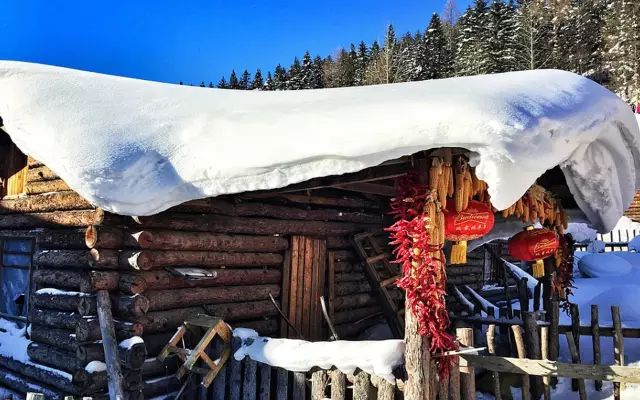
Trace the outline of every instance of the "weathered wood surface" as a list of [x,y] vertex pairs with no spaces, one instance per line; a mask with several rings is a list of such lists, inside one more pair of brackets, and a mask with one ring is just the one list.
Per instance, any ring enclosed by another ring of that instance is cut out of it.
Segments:
[[33,195],[54,192],[71,191],[70,187],[64,181],[60,179],[54,179],[56,180],[41,181],[37,181],[27,182],[26,187],[26,194]]
[[[118,344],[118,354],[122,367],[135,370],[142,368],[143,365],[146,359],[146,347],[144,343],[140,342],[126,348]],[[75,357],[82,362],[89,362],[95,360],[104,361],[104,349],[101,343],[94,343],[78,344],[75,354]]]
[[119,287],[122,292],[129,294],[139,294],[149,290],[159,290],[221,286],[230,286],[248,284],[275,284],[281,282],[281,271],[277,269],[218,269],[207,270],[216,276],[210,277],[200,277],[197,279],[190,279],[186,277],[176,276],[167,271],[163,270],[146,271],[134,274],[122,274],[120,278]]
[[375,305],[377,304],[375,297],[368,293],[361,293],[359,294],[336,297],[334,303],[335,310],[338,311],[355,308],[360,308]]
[[[148,399],[163,395],[167,395],[178,391],[183,384],[177,378],[174,373],[163,377],[153,379],[145,380],[144,385],[143,393],[145,398]],[[172,396],[172,398],[176,396]]]
[[[94,317],[83,317],[78,314],[73,312],[55,311],[33,308],[29,314],[29,319],[32,323],[62,329],[74,330],[78,341],[90,341],[97,340],[101,337],[98,319]],[[115,321],[117,336],[123,340],[135,336],[141,336],[143,329],[141,324],[119,321]]]
[[429,339],[418,334],[418,320],[411,309],[407,306],[405,316],[405,340],[406,344],[405,357],[405,368],[407,373],[408,379],[405,385],[405,397],[409,399],[425,399],[427,394],[431,392],[429,373],[430,358],[429,343]]
[[149,217],[142,217],[138,219],[141,227],[148,228],[225,233],[264,235],[291,235],[295,234],[325,237],[335,235],[342,236],[361,231],[373,231],[381,229],[379,224],[360,224],[344,222],[336,222],[293,220],[283,220],[247,217],[235,217],[204,214],[167,213]]
[[107,367],[109,394],[111,400],[119,400],[124,398],[124,381],[118,357],[118,346],[116,340],[116,336],[114,322],[112,317],[110,297],[107,291],[102,290],[97,292],[97,307],[99,324],[105,357],[105,362]]
[[58,175],[46,166],[42,165],[37,167],[29,168],[27,178],[28,182],[48,180],[59,179]]
[[239,217],[267,217],[269,218],[314,221],[339,221],[361,223],[382,223],[382,215],[362,212],[358,211],[348,211],[328,208],[308,209],[270,204],[265,202],[243,202],[233,203],[229,201],[215,198],[207,198],[188,202],[173,208],[171,211],[183,212],[208,213]]
[[484,368],[493,371],[541,376],[596,380],[630,383],[640,383],[640,367],[595,365],[564,363],[547,360],[535,360],[506,357],[486,356],[464,354],[460,356],[460,364],[463,366],[472,366],[478,368]]
[[366,209],[372,209],[376,210],[381,208],[380,203],[372,200],[363,198],[351,197],[342,194],[338,196],[325,196],[314,194],[272,193],[274,192],[265,192],[261,193],[248,193],[241,196],[248,199],[261,199],[264,201],[270,201],[270,199],[281,199],[291,203],[320,206],[345,208]]
[[235,303],[215,304],[173,309],[170,310],[149,312],[144,316],[136,320],[144,326],[144,332],[150,333],[173,330],[190,317],[200,314],[207,314],[222,318],[226,321],[231,322],[244,319],[252,319],[277,315],[277,311],[269,300],[262,301],[252,301],[241,303]]
[[107,290],[112,291],[118,289],[119,275],[117,272],[98,271],[77,271],[50,269],[38,269],[32,272],[32,281],[41,287],[50,287],[74,290],[78,290],[82,292],[89,293],[95,292],[98,290]]
[[234,303],[246,301],[254,301],[268,299],[269,292],[276,298],[280,293],[280,285],[254,285],[252,286],[237,286],[206,288],[197,288],[166,290],[149,291],[144,294],[149,299],[149,311],[163,310],[206,304]]
[[[218,267],[223,266],[227,267],[242,266],[250,267],[267,266],[277,266],[282,265],[283,257],[281,254],[273,253],[247,253],[202,251],[156,250],[142,250],[140,251],[124,251],[119,253],[119,266],[123,269],[145,270],[158,269],[166,267],[179,267],[183,266],[196,267]],[[99,252],[111,252],[108,250]],[[98,251],[94,248],[92,252]]]
[[113,250],[98,251],[94,249],[92,250],[42,250],[36,251],[33,255],[33,264],[41,267],[64,268],[108,269],[118,269],[118,252]]
[[374,315],[381,315],[381,310],[378,305],[373,306],[351,309],[339,312],[336,312],[332,318],[333,323],[337,325],[360,320],[364,318],[370,317]]
[[31,339],[36,342],[42,343],[57,347],[61,349],[73,352],[77,351],[78,346],[78,342],[75,335],[75,330],[54,328],[49,326],[33,323],[31,326]]
[[13,199],[8,199],[0,200],[0,214],[25,213],[33,213],[78,210],[87,210],[95,208],[92,204],[87,201],[78,194],[71,191],[65,192],[58,192],[20,197]]
[[346,400],[346,375],[339,370],[335,369],[330,372],[331,386],[331,400]]
[[28,378],[8,369],[0,367],[0,384],[4,387],[9,388],[17,393],[16,399],[22,398],[24,394],[31,391],[35,391],[42,394],[48,398],[59,399],[63,397],[63,391],[55,390],[43,385],[36,379]]
[[97,209],[96,210],[74,211],[64,211],[36,213],[12,214],[4,215],[0,220],[0,229],[17,229],[40,228],[84,227],[94,224],[100,224],[104,219],[104,211]]
[[157,377],[161,376],[165,376],[173,374],[178,369],[179,365],[179,360],[177,356],[172,355],[168,357],[162,362],[156,357],[146,359],[142,366],[142,372],[143,378]]
[[95,297],[81,292],[61,291],[37,291],[31,294],[31,306],[33,307],[67,311],[76,311],[83,315],[95,315],[95,313],[82,313],[80,305],[83,299],[92,299],[95,303]]
[[90,248],[106,248],[121,249],[125,248],[138,249],[183,250],[205,250],[251,252],[280,252],[286,250],[289,242],[284,238],[276,236],[260,236],[219,234],[203,232],[192,232],[165,230],[159,230],[127,231],[123,229],[110,227],[90,226],[85,230],[85,245]]

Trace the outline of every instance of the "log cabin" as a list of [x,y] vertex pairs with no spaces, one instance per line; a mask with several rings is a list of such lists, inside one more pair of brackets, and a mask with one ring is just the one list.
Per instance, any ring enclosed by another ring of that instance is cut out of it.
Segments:
[[[450,288],[465,285],[479,291],[495,267],[482,244],[494,239],[503,239],[536,221],[562,231],[563,219],[544,217],[546,206],[553,213],[564,209],[604,230],[629,201],[629,190],[618,192],[610,205],[612,211],[600,210],[578,178],[584,177],[573,158],[575,149],[550,165],[541,165],[532,176],[531,165],[522,160],[523,173],[477,173],[480,164],[473,161],[485,146],[433,140],[423,145],[399,145],[390,152],[361,158],[358,163],[319,168],[320,172],[300,175],[295,183],[284,178],[271,185],[233,183],[215,195],[192,195],[150,199],[129,207],[122,190],[88,190],[82,179],[91,173],[81,159],[76,173],[70,155],[56,159],[26,134],[11,110],[0,106],[4,125],[0,134],[2,198],[0,205],[0,244],[3,293],[1,317],[29,326],[26,358],[13,357],[0,353],[0,385],[22,394],[35,389],[47,397],[60,398],[66,395],[108,397],[108,373],[100,365],[106,358],[99,315],[98,293],[108,292],[116,339],[125,344],[117,348],[126,398],[150,398],[176,390],[165,378],[177,367],[160,365],[155,358],[184,320],[201,313],[219,317],[234,327],[250,328],[265,336],[328,340],[332,335],[351,340],[366,337],[366,329],[382,324],[390,337],[405,338],[407,346],[405,399],[418,399],[427,388],[424,359],[429,352],[418,332],[418,322],[402,291],[393,285],[402,272],[392,259],[388,229],[393,223],[390,205],[398,180],[418,172],[422,181],[433,190],[443,192],[428,175],[436,164],[447,165],[452,184],[447,180],[441,204],[457,200],[458,191],[467,190],[462,203],[475,199],[492,200],[499,229],[471,247],[465,265],[442,264],[447,303],[452,314],[463,308]],[[544,78],[573,93],[587,90],[591,96],[577,97],[568,109],[583,107],[590,101],[599,100],[601,124],[594,128],[585,122],[580,128],[603,135],[613,132],[614,149],[621,143],[638,143],[638,126],[629,123],[628,108],[584,78],[552,73],[543,77],[525,76],[523,87],[514,88],[525,92]],[[557,119],[558,127],[568,129],[577,117],[551,95],[531,100],[550,103],[549,110],[531,108],[537,121],[552,117],[555,106],[571,116]],[[94,76],[47,67],[46,73],[61,79],[64,91],[84,86]],[[633,166],[640,164],[636,147],[623,155],[631,160],[618,168],[620,182],[639,187]],[[92,123],[43,118],[56,132],[92,130]],[[101,169],[100,179],[124,184],[130,190],[145,190],[128,184],[131,171]],[[536,213],[521,215],[516,204],[532,193],[532,187],[542,196]],[[518,181],[522,190],[504,207],[500,207],[498,192],[489,190],[502,184],[505,192]],[[465,166],[472,189],[455,182],[451,170],[458,164]],[[39,109],[52,86],[35,95],[29,107]],[[147,184],[145,164],[132,169],[141,185]],[[506,88],[517,74],[481,85],[494,89],[496,82]],[[37,72],[41,66],[8,65],[3,68]],[[442,237],[439,246],[449,254],[451,244]],[[63,82],[71,76],[83,84],[73,85]],[[406,86],[405,95],[409,95],[420,86]],[[321,297],[326,299],[327,317],[323,315]],[[11,97],[0,96],[0,105],[11,102]],[[0,67],[0,90],[6,82]],[[117,152],[109,155],[115,159],[128,156]],[[107,120],[111,113],[92,115]],[[87,101],[80,93],[75,99]]]

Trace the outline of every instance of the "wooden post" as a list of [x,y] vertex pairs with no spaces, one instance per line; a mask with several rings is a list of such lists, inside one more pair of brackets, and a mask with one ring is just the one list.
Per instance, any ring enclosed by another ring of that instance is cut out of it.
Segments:
[[108,291],[104,290],[100,290],[97,294],[97,310],[104,351],[105,357],[105,362],[107,367],[109,395],[110,400],[120,400],[124,399],[123,384],[123,377],[119,363],[116,337],[114,323],[111,311],[111,304]]
[[[542,359],[547,360],[549,359],[549,327],[541,327],[540,335],[541,337],[541,353]],[[544,391],[544,400],[550,400],[551,396],[550,390],[551,380],[549,376],[543,377]]]
[[[514,337],[518,358],[526,358],[526,352],[525,347],[522,330],[520,326],[516,325],[512,325],[512,329]],[[523,373],[522,378],[522,400],[530,400],[529,376]]]
[[312,373],[311,382],[311,400],[323,400],[325,397],[324,392],[325,394],[326,378],[326,371],[320,370]]
[[518,288],[518,293],[520,305],[520,311],[523,312],[529,311],[529,292],[527,283],[529,279],[523,278],[517,282]]
[[[528,312],[523,315],[525,336],[526,338],[525,343],[527,358],[532,359],[541,359],[541,354],[540,337],[539,337],[537,324],[533,313]],[[538,400],[543,394],[543,384],[542,377],[538,376],[530,376],[530,386],[533,399]]]
[[461,400],[460,381],[460,368],[457,360],[451,370],[449,380],[449,400]]
[[[496,324],[489,324],[487,331],[487,346],[489,353],[494,356],[496,355]],[[494,389],[494,395],[496,400],[502,400],[501,394],[500,377],[499,372],[493,371]],[[493,311],[493,308],[490,309]]]
[[301,372],[293,372],[293,377],[292,400],[306,400],[306,377],[305,373]]
[[[612,321],[614,330],[613,340],[614,346],[614,360],[615,364],[620,366],[624,365],[624,339],[622,333],[622,327],[621,323],[620,310],[618,305],[612,305],[611,308]],[[621,383],[614,382],[614,399],[619,400],[621,396],[621,392],[623,388]]]
[[331,400],[345,400],[346,396],[346,379],[345,374],[336,369],[331,371],[330,375],[331,377]]
[[371,386],[370,375],[363,371],[360,371],[355,377],[353,387],[353,400],[369,400],[369,394]]
[[549,334],[549,359],[552,361],[557,361],[559,353],[559,302],[556,300],[552,300],[550,304],[549,323],[550,321]]
[[[599,312],[598,305],[593,304],[595,305],[591,305],[591,329],[592,337],[593,359],[593,365],[601,365],[601,354],[599,324]],[[596,379],[594,382],[596,392],[602,390],[602,381]]]
[[542,285],[542,281],[540,280],[536,286],[534,290],[533,299],[533,311],[539,311],[540,307],[540,302]]
[[289,385],[288,381],[289,373],[286,369],[279,368],[275,371],[277,371],[277,378],[276,385],[277,383],[276,394],[276,400],[288,400],[288,389]]
[[428,342],[428,338],[421,336],[418,332],[418,321],[409,305],[409,301],[407,298],[405,310],[405,341],[406,345],[405,354],[405,366],[408,378],[405,387],[405,400],[429,400],[427,397],[431,391],[429,385],[430,382],[429,377],[430,354]]
[[[573,336],[574,343],[576,347],[578,354],[580,354],[580,344],[579,346],[580,338],[580,327],[579,308],[577,304],[571,304],[570,306],[571,328],[571,332]],[[572,391],[579,391],[579,383],[577,379],[572,379],[571,383]]]
[[[574,341],[572,333],[567,332],[565,335],[567,340],[568,345],[572,360],[572,363],[576,364],[580,364],[580,355]],[[580,400],[587,400],[585,384],[583,379],[576,379],[577,383]]]
[[271,365],[259,363],[260,378],[259,389],[259,393],[258,400],[269,400],[271,397]]
[[[462,400],[473,400],[476,398],[475,375],[475,369],[472,367],[460,367],[460,380],[462,396]],[[470,347],[474,347],[473,332],[473,328],[457,328],[456,334],[460,342],[461,346]]]

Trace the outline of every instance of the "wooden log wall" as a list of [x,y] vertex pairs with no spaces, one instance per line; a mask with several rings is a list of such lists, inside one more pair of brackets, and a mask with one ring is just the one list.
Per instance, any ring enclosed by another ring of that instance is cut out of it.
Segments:
[[144,349],[122,351],[121,360],[124,366],[125,389],[132,399],[147,391],[145,383],[166,375],[166,369],[159,375],[144,372],[141,361],[130,364],[129,359],[153,360],[179,325],[190,316],[203,313],[222,317],[234,326],[256,329],[260,334],[278,336],[281,318],[269,300],[269,293],[279,300],[283,290],[283,267],[291,235],[303,235],[325,239],[327,251],[335,254],[334,298],[331,302],[335,324],[343,337],[354,337],[381,319],[377,318],[379,307],[371,294],[351,243],[353,234],[365,231],[380,231],[384,225],[381,205],[374,201],[337,191],[319,195],[277,194],[191,201],[155,216],[135,218],[113,215],[96,208],[72,190],[52,171],[31,159],[24,196],[0,200],[0,235],[36,238],[30,318],[32,323],[29,352],[32,361],[71,375],[71,380],[47,378],[16,365],[0,365],[54,392],[98,397],[106,391],[106,373],[86,371],[87,364],[104,360],[94,294],[100,289],[110,292],[117,337],[120,342],[139,335],[144,341]]

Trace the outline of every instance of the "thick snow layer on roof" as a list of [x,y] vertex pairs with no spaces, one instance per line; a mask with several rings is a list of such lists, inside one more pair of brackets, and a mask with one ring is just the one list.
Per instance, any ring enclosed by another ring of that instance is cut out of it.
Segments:
[[635,171],[640,169],[639,128],[629,107],[608,90],[583,77],[554,69],[452,79],[349,88],[280,92],[233,91],[171,85],[20,62],[0,61],[0,113],[7,131],[17,145],[60,175],[71,187],[98,206],[120,214],[149,215],[189,200],[237,192],[276,188],[318,177],[352,172],[422,150],[448,146],[463,147],[474,153],[478,176],[488,182],[493,205],[500,210],[513,204],[544,171],[560,164],[579,206],[599,230],[611,230],[640,185]]

